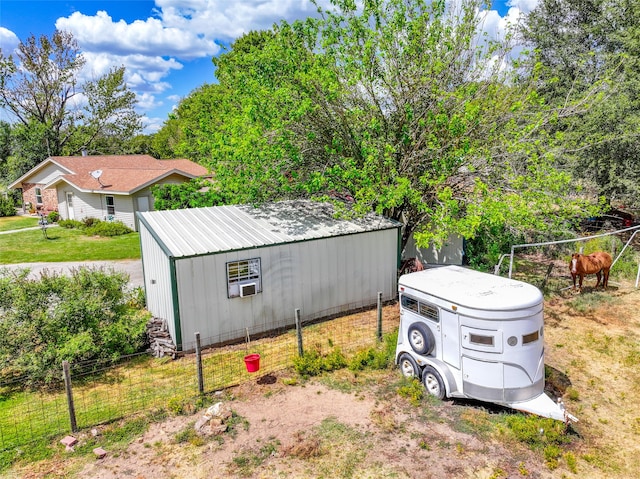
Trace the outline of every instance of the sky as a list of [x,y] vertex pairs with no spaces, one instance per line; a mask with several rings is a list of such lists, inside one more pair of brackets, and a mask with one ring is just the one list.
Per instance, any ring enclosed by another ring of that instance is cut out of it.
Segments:
[[[137,112],[142,114],[145,133],[152,133],[159,129],[177,103],[196,88],[206,83],[216,83],[212,58],[220,53],[222,47],[249,31],[267,29],[282,20],[292,21],[316,14],[316,7],[310,0],[154,0],[0,0],[0,47],[4,55],[10,54],[21,41],[25,41],[31,36],[51,35],[57,29],[71,32],[77,41],[86,61],[82,75],[85,79],[96,78],[106,73],[113,67],[126,66],[126,84],[137,95]],[[485,23],[487,29],[495,33],[504,29],[505,23],[523,13],[528,13],[539,0],[497,0]],[[11,121],[6,112],[0,110],[0,119]],[[329,0],[318,0],[318,4],[326,6]]]

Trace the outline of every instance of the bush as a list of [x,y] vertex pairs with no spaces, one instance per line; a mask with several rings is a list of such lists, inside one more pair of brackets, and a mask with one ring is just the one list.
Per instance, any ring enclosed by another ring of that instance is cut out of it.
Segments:
[[57,223],[60,218],[60,214],[56,211],[52,211],[47,215],[47,219],[48,223]]
[[355,371],[370,369],[380,370],[385,369],[391,364],[391,359],[387,354],[386,350],[379,348],[369,348],[369,349],[358,352],[349,362],[348,366],[350,370]]
[[315,349],[305,353],[301,356],[295,357],[293,361],[295,370],[303,377],[318,376],[323,372],[327,372],[340,369],[346,366],[347,362],[343,354],[339,349],[335,348],[329,353],[323,356],[320,352],[318,347]]
[[107,222],[96,220],[92,225],[85,228],[85,234],[93,236],[102,236],[109,237],[122,235],[127,234],[133,231],[123,223],[121,221]]
[[0,194],[0,217],[15,216],[16,212],[15,209],[15,205],[11,197],[6,197],[2,194]]
[[477,232],[475,237],[465,241],[465,260],[468,265],[474,269],[482,271],[492,271],[494,267],[498,262],[501,255],[510,251],[512,245],[526,242],[523,237],[514,234],[503,224],[498,226],[486,226],[482,228]]
[[84,223],[80,221],[76,220],[69,219],[67,220],[60,220],[58,223],[59,226],[69,229],[80,229],[84,228]]
[[83,222],[85,227],[89,228],[100,222],[100,220],[96,218],[92,217],[89,217],[85,218],[81,221]]
[[124,273],[107,272],[101,269],[80,268],[68,276],[44,273],[37,279],[28,279],[29,269],[16,273],[0,268],[0,357],[2,361],[0,380],[8,382],[19,380],[28,387],[57,386],[61,383],[61,364],[64,359],[70,362],[91,361],[98,366],[116,360],[122,356],[142,351],[146,345],[146,326],[148,313],[136,306],[138,299],[131,300],[128,285],[128,276]]

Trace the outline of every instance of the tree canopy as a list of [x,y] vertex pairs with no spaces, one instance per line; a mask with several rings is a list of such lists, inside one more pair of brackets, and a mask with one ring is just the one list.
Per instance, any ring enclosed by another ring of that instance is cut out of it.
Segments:
[[333,0],[333,8],[321,12],[320,18],[277,25],[265,32],[252,32],[238,39],[227,52],[214,59],[218,84],[204,86],[185,98],[159,135],[170,139],[175,153],[191,157],[212,168],[219,188],[231,202],[253,202],[300,196],[346,201],[350,212],[377,211],[405,224],[405,240],[412,233],[420,245],[443,242],[451,233],[470,238],[482,229],[499,225],[529,237],[561,229],[588,210],[588,203],[579,193],[581,185],[558,165],[558,141],[551,126],[572,117],[598,98],[600,83],[594,82],[590,90],[566,97],[563,105],[547,103],[538,92],[539,75],[534,64],[526,77],[516,68],[510,68],[511,35],[497,42],[479,34],[485,13],[483,1],[465,0],[459,3],[391,0],[364,3],[361,7],[349,0]]
[[640,164],[637,160],[639,151],[640,97],[640,5],[624,0],[541,0],[536,9],[528,15],[522,33],[531,49],[528,61],[539,66],[540,93],[550,105],[562,105],[568,95],[579,95],[593,88],[594,83],[601,85],[601,100],[590,105],[579,113],[555,125],[555,134],[563,136],[562,153],[563,162],[575,176],[595,183],[598,193],[610,200],[637,206],[640,189]]
[[107,153],[119,152],[121,144],[141,130],[140,116],[133,110],[136,102],[134,93],[128,90],[124,81],[124,67],[112,68],[106,75],[84,82],[80,82],[80,73],[85,61],[75,39],[69,32],[55,31],[51,37],[44,35],[37,38],[33,35],[19,45],[15,57],[0,51],[0,107],[12,113],[15,121],[12,127],[11,155],[2,158],[7,164],[11,179],[15,179],[47,156],[79,154],[82,149],[92,152]]

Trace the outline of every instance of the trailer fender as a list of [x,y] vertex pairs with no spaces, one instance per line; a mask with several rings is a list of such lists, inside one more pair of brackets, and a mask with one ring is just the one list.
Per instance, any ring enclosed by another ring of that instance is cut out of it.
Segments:
[[444,383],[446,393],[445,396],[450,397],[458,394],[458,389],[456,381],[448,365],[442,361],[430,357],[423,361],[419,361],[419,364],[424,364],[432,366],[436,370],[440,376]]

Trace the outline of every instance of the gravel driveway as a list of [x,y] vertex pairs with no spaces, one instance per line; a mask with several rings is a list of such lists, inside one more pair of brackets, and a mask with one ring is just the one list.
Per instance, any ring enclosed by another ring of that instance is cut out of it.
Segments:
[[141,260],[122,260],[120,261],[95,261],[73,262],[55,262],[25,263],[5,265],[0,265],[0,268],[8,268],[12,270],[25,268],[30,269],[30,273],[29,277],[38,278],[43,271],[54,272],[60,274],[67,274],[71,271],[80,267],[99,268],[111,269],[124,272],[128,274],[130,278],[130,283],[132,287],[144,287],[144,281]]

